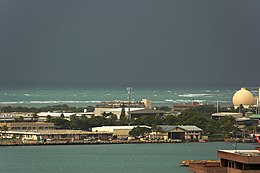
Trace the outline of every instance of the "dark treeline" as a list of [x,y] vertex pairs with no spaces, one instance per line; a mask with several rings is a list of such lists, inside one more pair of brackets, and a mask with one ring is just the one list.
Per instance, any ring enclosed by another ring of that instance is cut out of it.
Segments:
[[84,108],[82,107],[73,107],[66,105],[68,104],[63,104],[61,105],[55,105],[43,107],[38,108],[34,107],[30,107],[14,106],[4,106],[0,107],[0,111],[3,112],[22,112],[35,113],[51,111],[56,111],[73,112],[83,112],[85,108],[89,112],[95,111],[93,106],[88,106]]

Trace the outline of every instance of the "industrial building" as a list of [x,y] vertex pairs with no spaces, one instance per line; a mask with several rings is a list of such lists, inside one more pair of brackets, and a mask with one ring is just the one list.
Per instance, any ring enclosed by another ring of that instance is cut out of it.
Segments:
[[96,105],[96,108],[121,108],[123,105],[127,107],[128,105],[132,108],[145,108],[152,109],[152,101],[148,99],[143,99],[140,101],[123,101],[119,100],[109,101],[101,102],[101,103]]
[[137,127],[141,127],[152,128],[148,126],[103,126],[101,127],[94,127],[92,128],[92,132],[106,132],[113,133],[114,136],[118,138],[124,138],[129,137],[129,133],[133,128]]
[[[120,114],[121,116],[122,109],[125,109],[125,113],[126,117],[128,117],[128,110],[126,110],[126,108],[95,108],[94,114],[96,115],[94,116],[102,116],[104,112],[105,113],[112,113],[116,115],[119,120],[120,118]],[[146,108],[130,108],[130,112],[133,111],[139,110],[143,110]]]
[[241,118],[243,117],[242,113],[230,112],[216,112],[218,113],[214,113],[211,115],[212,119],[217,119],[215,120],[220,119],[224,117],[228,117]]
[[154,132],[150,134],[150,139],[155,139],[170,140],[168,139],[177,140],[198,140],[202,139],[202,132],[204,131],[196,126],[191,125],[189,126],[174,126],[160,125],[159,127],[161,128],[160,132]]
[[3,122],[15,122],[16,120],[21,118],[22,116],[23,121],[26,122],[33,122],[37,121],[37,117],[36,119],[33,115],[33,113],[29,113],[15,112],[10,113],[8,112],[9,113],[2,112],[0,115],[0,123]]
[[173,110],[179,112],[181,112],[185,110],[191,109],[197,107],[204,105],[202,104],[197,102],[194,102],[190,103],[177,103],[173,105]]
[[41,113],[37,113],[38,119],[38,121],[46,121],[47,117],[49,116],[53,118],[59,117],[63,117],[68,120],[70,120],[70,116],[76,115],[76,113],[59,112],[58,112],[39,112]]
[[160,110],[148,109],[141,109],[137,110],[134,110],[130,111],[130,117],[133,118],[138,118],[144,115],[153,116],[160,116],[160,117],[164,116],[165,111]]
[[5,139],[16,139],[34,141],[48,140],[59,141],[65,140],[69,141],[80,140],[89,139],[93,139],[97,140],[100,139],[104,140],[111,139],[113,133],[109,132],[90,132],[79,130],[34,130],[30,131],[2,131],[1,133],[1,137]]
[[220,163],[211,163],[209,162],[205,163],[193,162],[195,163],[190,163],[189,168],[190,171],[196,173],[259,173],[260,171],[260,151],[258,150],[219,150],[217,153],[219,159],[220,157]]
[[119,119],[123,108],[125,111],[126,117],[132,117],[128,115],[130,114],[128,113],[132,111],[143,110],[152,110],[152,101],[148,99],[142,99],[142,101],[124,101],[118,100],[112,101],[102,102],[96,106],[94,113],[95,116],[100,116],[104,114],[102,113],[112,113],[118,116],[116,117]]
[[85,116],[89,118],[92,116],[94,116],[94,112],[83,112],[79,113],[67,112],[41,112],[37,114],[38,118],[38,121],[46,121],[47,117],[49,116],[53,118],[62,117],[64,117],[64,119],[69,120],[70,120],[70,117],[73,116],[79,116],[77,117]]
[[15,130],[19,131],[20,130],[26,130],[24,131],[29,130],[50,130],[54,129],[54,123],[37,122],[11,122],[9,123],[0,123],[0,127],[5,126],[7,126],[8,130],[14,131]]
[[125,113],[126,117],[137,118],[138,118],[143,115],[154,116],[158,115],[160,116],[164,116],[165,111],[151,109],[143,108],[130,108],[130,112],[129,113],[127,108],[95,108],[95,113],[94,111],[95,116],[100,116],[104,114],[102,113],[112,113],[116,115],[119,120],[122,112],[122,109],[125,109]]

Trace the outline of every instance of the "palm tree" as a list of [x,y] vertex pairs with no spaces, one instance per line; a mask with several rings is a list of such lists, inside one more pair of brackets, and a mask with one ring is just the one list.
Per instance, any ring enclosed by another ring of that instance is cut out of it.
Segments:
[[[6,136],[6,131],[8,131],[9,127],[8,129],[7,125],[4,125],[1,127],[1,131],[5,131],[4,132]],[[2,135],[2,141],[3,139],[3,133]]]
[[126,117],[125,108],[124,102],[121,107],[122,107],[121,113],[120,116],[120,120]]
[[4,132],[8,131],[9,127],[8,129],[7,125],[5,125],[1,127],[1,131],[6,131]]

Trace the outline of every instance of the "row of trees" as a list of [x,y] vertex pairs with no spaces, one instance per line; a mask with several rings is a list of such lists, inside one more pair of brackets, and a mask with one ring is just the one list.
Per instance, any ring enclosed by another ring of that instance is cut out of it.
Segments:
[[[83,112],[85,108],[81,107],[76,107],[68,106],[67,104],[63,104],[61,105],[55,105],[43,107],[38,108],[34,107],[30,107],[14,106],[6,106],[0,107],[0,111],[3,112],[23,112],[36,113],[41,112],[54,111],[61,110],[67,112]],[[94,111],[95,108],[92,106],[87,106],[86,109],[90,112]]]

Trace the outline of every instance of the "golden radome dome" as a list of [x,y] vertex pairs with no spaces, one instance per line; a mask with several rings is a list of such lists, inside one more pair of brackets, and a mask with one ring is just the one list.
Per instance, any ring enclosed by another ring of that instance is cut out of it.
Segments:
[[242,104],[244,106],[249,106],[254,104],[254,97],[252,93],[246,89],[244,88],[240,88],[242,89],[238,91],[234,94],[233,99],[233,105],[237,107],[241,105]]

